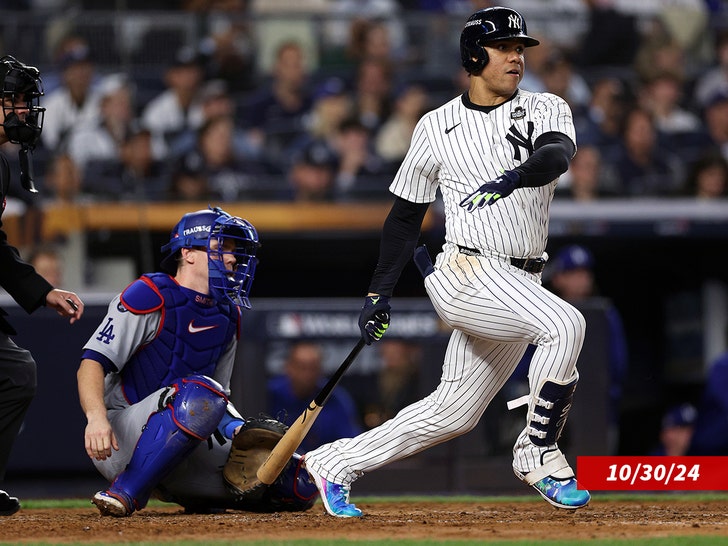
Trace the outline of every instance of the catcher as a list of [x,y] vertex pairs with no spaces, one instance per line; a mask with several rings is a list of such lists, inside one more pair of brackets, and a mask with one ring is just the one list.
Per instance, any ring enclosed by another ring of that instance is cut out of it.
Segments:
[[237,346],[242,308],[251,308],[248,296],[255,270],[258,235],[251,223],[216,208],[185,214],[172,231],[170,240],[163,248],[162,272],[142,275],[110,302],[107,314],[85,346],[77,376],[80,401],[87,420],[84,437],[86,451],[99,472],[112,483],[108,489],[95,494],[92,501],[103,515],[124,517],[144,508],[151,496],[181,505],[189,512],[209,512],[236,509],[264,512],[305,510],[311,507],[319,494],[301,467],[301,457],[295,453],[275,483],[267,486],[257,480],[255,472],[287,428],[274,419],[243,419],[228,400],[230,381]]

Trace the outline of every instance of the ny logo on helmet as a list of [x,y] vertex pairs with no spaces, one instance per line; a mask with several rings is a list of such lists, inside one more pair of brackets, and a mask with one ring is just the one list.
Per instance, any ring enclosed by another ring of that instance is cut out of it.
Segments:
[[512,14],[508,16],[508,24],[509,28],[514,28],[519,29],[521,28],[520,19],[517,14]]

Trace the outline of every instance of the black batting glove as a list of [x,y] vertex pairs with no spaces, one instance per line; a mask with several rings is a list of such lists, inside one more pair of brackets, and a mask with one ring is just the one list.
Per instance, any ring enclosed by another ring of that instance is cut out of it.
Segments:
[[361,335],[367,345],[380,340],[389,326],[391,309],[389,303],[390,297],[386,296],[377,295],[375,296],[366,296],[364,305],[361,311],[358,324],[359,324]]
[[505,171],[497,178],[480,186],[477,190],[469,195],[458,204],[470,213],[477,208],[479,209],[494,204],[497,200],[508,196],[519,186],[520,176],[515,170]]

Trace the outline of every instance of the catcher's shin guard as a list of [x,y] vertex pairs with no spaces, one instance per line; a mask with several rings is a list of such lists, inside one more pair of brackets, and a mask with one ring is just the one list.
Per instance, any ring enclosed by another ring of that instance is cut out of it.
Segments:
[[151,415],[140,436],[131,459],[125,470],[117,476],[108,491],[110,495],[132,500],[134,505],[128,507],[130,512],[141,509],[145,506],[154,487],[167,475],[202,441],[213,433],[226,411],[227,399],[220,385],[213,380],[204,376],[190,376],[179,381],[174,385],[175,391],[172,397],[167,397],[165,406],[158,412]]

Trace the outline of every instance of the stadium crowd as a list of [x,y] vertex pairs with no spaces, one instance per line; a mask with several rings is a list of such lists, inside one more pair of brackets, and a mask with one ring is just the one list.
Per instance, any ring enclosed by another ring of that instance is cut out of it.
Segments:
[[[44,70],[46,115],[42,141],[35,152],[36,170],[44,199],[71,201],[82,199],[197,201],[294,200],[340,201],[387,198],[387,189],[419,117],[444,97],[457,95],[467,89],[466,71],[459,70],[457,40],[442,40],[440,55],[452,57],[450,72],[426,70],[422,57],[429,54],[408,24],[410,15],[453,17],[494,3],[489,1],[433,2],[300,2],[299,10],[338,6],[338,46],[315,52],[316,66],[310,61],[311,46],[271,27],[264,36],[271,53],[268,66],[261,66],[253,20],[269,25],[275,19],[277,2],[187,2],[182,10],[197,11],[208,24],[202,40],[180,44],[156,71],[114,68],[109,52],[90,40],[81,27],[69,23],[56,32],[50,64]],[[577,127],[579,152],[557,189],[557,199],[590,200],[617,197],[669,197],[724,198],[728,191],[728,32],[720,4],[687,2],[679,26],[666,8],[638,16],[618,10],[615,2],[584,0],[586,29],[568,48],[546,32],[537,34],[543,45],[527,52],[528,75],[521,88],[558,93],[571,104]],[[137,46],[151,57],[171,47],[166,34],[148,31]],[[81,2],[94,10],[94,2]]]

